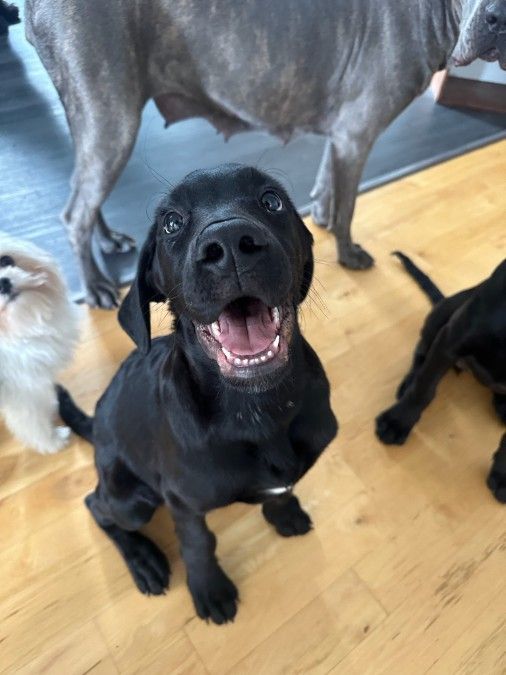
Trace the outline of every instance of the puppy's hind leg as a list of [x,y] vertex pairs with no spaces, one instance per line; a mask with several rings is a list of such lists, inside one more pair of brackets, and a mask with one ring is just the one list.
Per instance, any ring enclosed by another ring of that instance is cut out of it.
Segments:
[[166,557],[152,541],[136,531],[150,520],[160,501],[155,493],[147,486],[134,477],[123,465],[116,464],[105,480],[103,476],[95,491],[86,497],[85,502],[98,525],[113,542],[125,561],[137,587],[143,593],[149,595],[158,595],[164,593],[169,583],[170,569]]
[[70,429],[65,426],[56,426],[58,405],[55,388],[52,382],[43,383],[39,382],[26,389],[10,390],[4,398],[2,411],[8,428],[18,440],[26,446],[42,454],[50,454],[58,452],[66,446],[70,438]]

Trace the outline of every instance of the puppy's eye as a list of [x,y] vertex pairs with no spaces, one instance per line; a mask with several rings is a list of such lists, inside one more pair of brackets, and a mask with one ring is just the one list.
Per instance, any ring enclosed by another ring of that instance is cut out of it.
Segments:
[[183,217],[178,213],[174,211],[170,211],[165,214],[164,219],[164,231],[168,234],[173,234],[179,230],[180,230],[183,225]]
[[281,198],[273,191],[266,191],[261,198],[261,202],[265,209],[270,212],[274,212],[282,210],[283,204]]
[[4,255],[0,257],[0,268],[8,267],[10,266],[14,266],[15,264],[14,260],[11,256],[7,255]]

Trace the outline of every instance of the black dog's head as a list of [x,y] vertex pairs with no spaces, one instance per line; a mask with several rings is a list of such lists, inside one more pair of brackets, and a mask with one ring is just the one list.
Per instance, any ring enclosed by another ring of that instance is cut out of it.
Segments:
[[269,176],[255,169],[238,165],[226,165],[213,170],[192,172],[163,199],[156,213],[156,219],[141,252],[136,278],[120,309],[119,318],[121,325],[144,353],[150,349],[150,326],[149,303],[167,301],[179,322],[191,330],[204,354],[215,363],[224,377],[235,383],[269,379],[268,375],[287,363],[296,319],[296,309],[308,292],[313,272],[312,238],[283,188]]

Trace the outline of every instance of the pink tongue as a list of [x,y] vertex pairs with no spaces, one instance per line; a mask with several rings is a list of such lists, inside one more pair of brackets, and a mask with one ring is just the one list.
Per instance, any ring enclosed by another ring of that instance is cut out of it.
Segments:
[[276,328],[271,318],[268,308],[260,300],[249,300],[246,305],[244,302],[240,304],[234,303],[228,307],[219,317],[220,331],[221,331],[219,339],[221,345],[234,354],[251,356],[266,350],[276,337]]

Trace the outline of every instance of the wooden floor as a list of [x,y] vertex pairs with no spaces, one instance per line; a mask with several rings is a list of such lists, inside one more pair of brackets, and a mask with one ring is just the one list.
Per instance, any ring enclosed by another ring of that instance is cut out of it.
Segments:
[[[332,673],[345,675],[492,674],[506,673],[506,508],[493,501],[485,485],[485,476],[502,430],[492,411],[489,394],[466,375],[448,374],[435,401],[404,448],[384,448],[373,436],[374,415],[392,402],[395,387],[407,366],[422,319],[428,310],[427,301],[388,253],[395,247],[412,254],[448,293],[483,279],[506,254],[506,142],[499,143],[361,196],[355,221],[355,235],[376,256],[377,268],[367,273],[353,273],[334,266],[334,239],[325,232],[316,231],[316,280],[312,297],[303,310],[304,332],[321,356],[331,381],[333,406],[341,424],[341,434],[296,491],[314,519],[315,531],[300,539],[282,540],[264,523],[258,507],[235,505],[212,514],[208,520],[218,537],[218,553],[224,568],[239,586],[242,600],[235,623],[224,628],[207,625],[195,617],[170,517],[160,512],[148,529],[170,557],[174,574],[167,596],[146,599],[136,591],[119,556],[91,520],[82,502],[95,480],[90,446],[75,439],[69,450],[50,458],[21,450],[0,427],[0,668],[9,673],[154,673],[223,674]],[[88,411],[131,346],[118,327],[114,314],[83,311],[84,335],[74,366],[63,379]],[[168,330],[169,320],[160,309],[154,322],[160,332]]]

